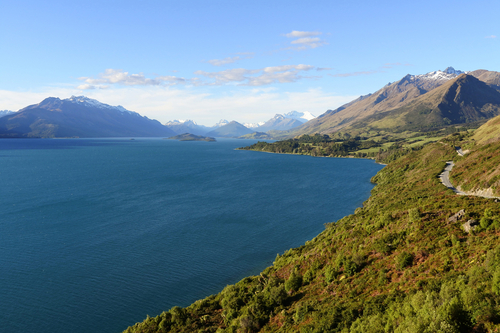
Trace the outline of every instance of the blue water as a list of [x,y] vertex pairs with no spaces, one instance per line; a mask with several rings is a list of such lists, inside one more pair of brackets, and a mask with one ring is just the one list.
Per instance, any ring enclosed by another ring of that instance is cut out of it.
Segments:
[[1,332],[119,332],[150,315],[154,316],[175,305],[184,306],[214,293],[248,275],[257,274],[272,263],[277,253],[299,246],[322,231],[325,223],[335,221],[351,213],[367,199],[373,186],[368,180],[382,167],[372,161],[356,159],[337,159],[260,153],[233,149],[256,142],[229,139],[216,142],[182,142],[158,139],[11,139],[1,139],[0,144],[0,318]]

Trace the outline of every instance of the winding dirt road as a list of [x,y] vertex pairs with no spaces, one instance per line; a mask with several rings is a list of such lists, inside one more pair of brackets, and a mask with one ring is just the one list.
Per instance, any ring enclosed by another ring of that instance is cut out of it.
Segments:
[[463,195],[467,195],[467,193],[460,191],[454,187],[451,183],[449,179],[449,174],[452,169],[454,165],[454,161],[448,161],[444,170],[439,176],[440,179],[443,185],[455,192],[456,194]]

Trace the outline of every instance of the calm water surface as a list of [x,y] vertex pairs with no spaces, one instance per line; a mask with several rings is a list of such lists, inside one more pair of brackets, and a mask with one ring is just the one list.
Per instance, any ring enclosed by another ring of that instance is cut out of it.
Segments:
[[317,158],[302,156],[267,154],[233,149],[256,141],[221,139],[217,142],[182,142],[158,139],[71,139],[61,140],[39,139],[1,139],[0,144],[0,318],[1,332],[119,332],[150,315],[157,315],[175,305],[184,306],[214,293],[248,275],[257,274],[272,263],[277,253],[299,246],[322,231],[325,223],[335,221],[351,213],[367,199],[373,186],[368,180],[382,167],[369,160]]

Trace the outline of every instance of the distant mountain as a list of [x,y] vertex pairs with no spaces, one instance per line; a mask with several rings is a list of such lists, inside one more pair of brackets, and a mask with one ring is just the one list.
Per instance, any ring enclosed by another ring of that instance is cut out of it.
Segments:
[[258,127],[264,125],[265,122],[259,122],[257,123],[248,123],[242,124],[246,127],[250,129],[253,129]]
[[[330,110],[318,117],[288,132],[289,137],[301,134],[326,133],[332,133],[348,127],[361,120],[385,112],[402,108],[417,98],[424,95],[461,75],[470,72],[463,72],[449,67],[443,71],[436,71],[421,75],[407,75],[397,82],[390,83],[374,93],[363,96],[334,110]],[[475,71],[470,73],[469,77],[476,76],[487,77],[492,82],[498,82],[498,76],[493,72],[489,72]]]
[[229,124],[229,121],[224,119],[221,119],[219,122],[212,126],[212,128],[216,128],[221,127],[225,125]]
[[298,120],[293,118],[288,118],[280,114],[276,114],[273,118],[264,123],[263,125],[256,128],[257,131],[262,132],[266,132],[272,130],[288,130],[294,128],[303,124],[303,121]]
[[243,125],[235,121],[232,121],[211,131],[207,133],[206,132],[206,136],[215,137],[239,137],[254,132]]
[[309,112],[308,111],[302,112],[295,111],[291,111],[282,115],[286,118],[295,119],[300,121],[303,123],[304,123],[315,118],[317,118]]
[[204,125],[199,125],[195,122],[191,120],[175,120],[166,123],[165,126],[169,128],[173,131],[178,134],[190,133],[196,135],[204,135],[214,128],[203,126]]
[[10,115],[15,113],[14,111],[6,110],[0,110],[0,118],[5,116]]
[[121,106],[111,106],[83,96],[73,97],[65,99],[50,97],[37,104],[26,107],[13,114],[0,118],[0,137],[127,137],[131,136],[144,137],[172,136],[176,134],[159,122],[142,116],[135,112],[127,110]]

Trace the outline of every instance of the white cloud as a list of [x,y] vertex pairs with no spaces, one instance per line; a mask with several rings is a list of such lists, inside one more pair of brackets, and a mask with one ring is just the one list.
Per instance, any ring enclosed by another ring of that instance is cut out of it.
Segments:
[[306,37],[317,36],[322,34],[321,32],[317,32],[299,31],[292,31],[291,33],[287,33],[285,36],[289,38],[301,38]]
[[489,35],[491,36],[487,36],[484,38],[493,39],[497,38],[497,36],[495,35]]
[[120,69],[106,69],[104,73],[100,73],[97,78],[87,77],[82,77],[78,79],[86,83],[79,86],[79,89],[89,90],[88,89],[104,88],[101,84],[116,84],[129,86],[144,85],[142,86],[159,85],[173,85],[186,83],[186,79],[173,76],[159,76],[155,78],[147,78],[142,73],[136,74],[130,74]]
[[329,44],[320,38],[314,36],[318,36],[322,34],[321,32],[295,31],[291,31],[293,32],[285,34],[286,37],[291,38],[297,38],[290,43],[293,45],[297,45],[297,47],[293,47],[298,50],[302,50],[310,48],[315,48]]
[[[235,68],[237,69],[232,69],[216,72],[208,72],[199,70],[195,72],[196,75],[200,75],[211,78],[215,79],[215,81],[209,84],[215,85],[219,85],[231,82],[242,82],[248,79],[248,75],[254,74],[259,72],[259,70],[250,70],[242,68]],[[205,82],[200,84],[206,84]]]

